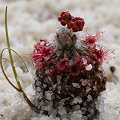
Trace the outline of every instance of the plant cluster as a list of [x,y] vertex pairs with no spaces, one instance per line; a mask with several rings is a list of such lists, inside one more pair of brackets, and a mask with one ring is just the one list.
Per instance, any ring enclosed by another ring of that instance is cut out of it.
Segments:
[[[106,85],[106,77],[104,71],[102,67],[103,62],[111,59],[112,52],[99,44],[103,37],[103,31],[95,34],[91,34],[87,31],[84,37],[80,37],[77,33],[80,31],[82,31],[85,23],[83,19],[79,17],[74,17],[68,12],[62,12],[60,16],[59,15],[58,20],[63,27],[60,28],[55,35],[54,39],[55,43],[50,43],[48,40],[44,39],[34,45],[34,50],[31,54],[31,58],[33,63],[36,67],[36,72],[35,77],[33,83],[33,87],[36,92],[36,105],[41,112],[50,116],[50,112],[53,108],[55,112],[56,111],[55,115],[61,116],[58,109],[62,105],[66,110],[68,114],[78,106],[77,110],[86,109],[82,113],[84,118],[85,116],[89,120],[91,120],[97,116],[98,112],[95,106],[95,102],[100,93],[104,90]],[[73,101],[79,98],[78,102]],[[81,98],[82,102],[79,102]],[[41,106],[45,106],[45,110],[43,107]],[[51,107],[49,105],[50,102]],[[50,107],[49,109],[46,108]]]

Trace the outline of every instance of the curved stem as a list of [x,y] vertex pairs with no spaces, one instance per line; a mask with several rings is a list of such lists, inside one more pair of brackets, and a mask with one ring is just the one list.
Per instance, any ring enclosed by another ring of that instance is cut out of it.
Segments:
[[[15,52],[15,51],[10,48],[9,38],[8,34],[7,21],[7,7],[6,5],[5,18],[5,30],[6,34],[7,44],[8,48],[3,49],[3,51],[2,51],[0,59],[1,65],[2,70],[5,77],[8,81],[18,92],[22,92],[24,97],[26,101],[30,106],[31,107],[35,107],[28,98],[23,90],[21,85],[18,79],[16,70],[14,64],[11,52],[11,50],[17,54],[21,59],[24,63],[23,59]],[[2,54],[5,49],[8,49],[10,60],[13,72],[14,76],[18,86],[18,88],[13,85],[8,78],[4,71],[2,64]],[[26,65],[24,62],[25,65],[26,67]]]
[[19,93],[20,91],[20,89],[14,86],[7,76],[3,68],[2,61],[2,52],[0,58],[1,68],[3,73],[5,77],[12,87],[15,88]]
[[[13,60],[12,56],[11,51],[12,50],[8,49],[10,60],[13,72],[15,78],[17,83],[20,90],[22,90],[22,89],[21,85],[17,79],[17,73],[15,69]],[[7,7],[6,5],[5,18],[5,29],[6,33],[7,45],[9,49],[10,47],[9,38],[8,34],[7,21]]]
[[[1,68],[4,75],[7,80],[11,85],[11,86],[17,90],[18,92],[22,92],[24,97],[26,101],[31,107],[35,107],[28,98],[23,90],[22,88],[22,90],[14,86],[7,76],[3,68],[2,61],[2,57],[4,50],[8,49],[11,50],[16,53],[18,56],[23,62],[28,72],[28,70],[26,64],[25,64],[23,59],[21,58],[19,54],[17,54],[18,53],[13,50],[14,49],[8,48],[4,48],[1,53],[0,58]],[[6,58],[6,60],[7,60],[7,59]],[[9,60],[8,59],[8,61],[9,61]]]

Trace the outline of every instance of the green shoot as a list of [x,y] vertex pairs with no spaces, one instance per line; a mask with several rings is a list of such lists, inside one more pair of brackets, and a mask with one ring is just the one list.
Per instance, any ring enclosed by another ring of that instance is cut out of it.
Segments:
[[[12,50],[8,49],[10,59],[13,72],[15,78],[20,91],[23,91],[20,83],[17,79],[17,73],[15,69],[13,60],[12,56],[11,51]],[[10,48],[9,38],[8,34],[7,21],[7,7],[6,5],[5,18],[5,24],[6,36],[8,48]]]

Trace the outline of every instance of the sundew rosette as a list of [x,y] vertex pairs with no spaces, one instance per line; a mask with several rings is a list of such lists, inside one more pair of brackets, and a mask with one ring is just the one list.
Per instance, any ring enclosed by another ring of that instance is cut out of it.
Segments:
[[39,42],[34,45],[34,50],[31,54],[31,58],[36,68],[36,71],[33,82],[33,87],[36,93],[34,97],[34,102],[38,112],[50,116],[50,115],[57,116],[61,119],[66,116],[68,120],[71,112],[80,111],[81,114],[80,119],[87,120],[91,120],[95,119],[99,115],[99,111],[97,111],[95,104],[96,100],[100,93],[106,89],[106,80],[107,82],[106,76],[102,67],[103,62],[108,61],[114,57],[114,53],[104,47],[99,43],[103,37],[103,32],[95,33],[97,34],[92,34],[87,31],[84,37],[81,37],[77,34],[82,31],[85,23],[83,18],[78,17],[74,17],[68,12],[62,12],[58,19],[59,23],[60,22],[63,27],[59,28],[54,38],[55,38],[54,43],[49,43],[49,41],[45,39],[40,40]]

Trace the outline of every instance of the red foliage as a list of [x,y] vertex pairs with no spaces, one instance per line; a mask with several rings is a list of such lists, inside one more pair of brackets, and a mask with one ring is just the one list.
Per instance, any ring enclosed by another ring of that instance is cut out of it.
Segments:
[[86,34],[85,39],[85,43],[93,43],[101,41],[103,37],[103,32],[98,32],[100,33],[96,33],[95,35],[90,34]]
[[95,65],[96,63],[99,67],[103,62],[104,61],[109,59],[110,61],[110,54],[111,56],[110,51],[111,50],[104,48],[106,47],[102,47],[98,48],[100,49],[96,48],[96,46],[95,46],[92,51],[93,55],[93,60],[95,61]]

